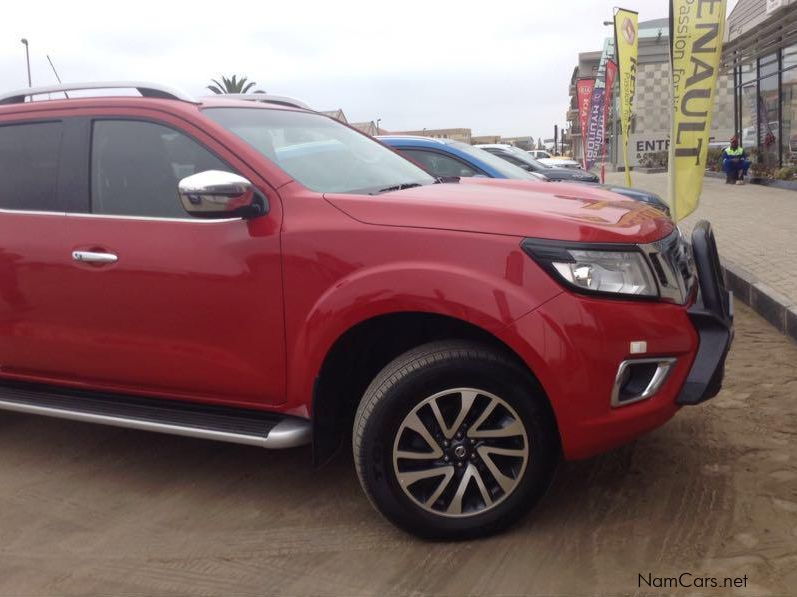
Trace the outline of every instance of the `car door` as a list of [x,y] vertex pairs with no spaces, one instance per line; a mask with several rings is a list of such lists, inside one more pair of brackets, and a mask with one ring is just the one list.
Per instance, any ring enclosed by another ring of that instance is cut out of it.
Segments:
[[[255,406],[284,402],[285,372],[283,308],[279,237],[281,210],[277,194],[233,154],[200,131],[175,118],[105,117],[86,120],[86,175],[89,182],[84,196],[73,198],[67,217],[71,266],[68,292],[61,293],[68,322],[63,343],[64,352],[51,366],[40,364],[50,377],[121,391]],[[271,203],[268,215],[256,218],[198,219],[190,217],[182,208],[176,191],[179,179],[204,170],[228,170],[250,178]]]
[[64,297],[61,293],[70,275],[70,240],[65,229],[64,207],[57,191],[62,147],[66,126],[63,119],[38,115],[35,120],[0,119],[0,378],[22,378],[40,372],[40,365],[48,356],[56,358],[62,347],[61,302]]

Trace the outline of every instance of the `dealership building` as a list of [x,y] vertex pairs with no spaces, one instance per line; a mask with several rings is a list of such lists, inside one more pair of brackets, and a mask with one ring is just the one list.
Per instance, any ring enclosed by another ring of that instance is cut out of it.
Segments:
[[[634,110],[629,137],[629,162],[631,167],[639,166],[645,155],[665,151],[669,148],[670,117],[669,100],[670,94],[669,19],[664,18],[638,22],[638,62]],[[576,92],[576,83],[579,78],[596,78],[602,50],[579,53],[578,65],[574,68],[570,84],[570,105],[567,116],[572,155],[580,159],[583,155],[583,138],[579,122]],[[718,77],[716,98],[710,135],[713,141],[724,142],[734,133],[734,75],[726,73]],[[607,164],[623,167],[622,153],[615,142],[619,135],[619,127],[617,93],[617,81],[612,95],[614,99],[607,127]],[[604,43],[613,43],[610,38]]]
[[733,125],[745,148],[754,152],[756,161],[770,167],[797,166],[797,0],[739,0],[728,18],[726,26],[726,40],[723,48],[722,69],[733,82]]

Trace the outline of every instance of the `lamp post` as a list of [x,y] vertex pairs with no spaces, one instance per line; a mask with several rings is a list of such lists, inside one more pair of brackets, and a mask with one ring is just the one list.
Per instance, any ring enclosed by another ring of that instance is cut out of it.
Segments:
[[28,82],[29,87],[32,87],[30,67],[28,40],[22,37],[21,42],[25,47]]

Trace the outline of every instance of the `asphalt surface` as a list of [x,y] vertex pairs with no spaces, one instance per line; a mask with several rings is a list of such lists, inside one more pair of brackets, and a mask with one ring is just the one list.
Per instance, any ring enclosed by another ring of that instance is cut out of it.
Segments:
[[[424,543],[391,527],[373,510],[361,492],[348,454],[317,472],[310,467],[308,449],[276,452],[0,412],[0,595],[123,594],[403,595],[630,594],[794,594],[797,576],[797,347],[744,306],[737,304],[737,333],[723,392],[706,406],[683,409],[669,424],[626,447],[592,459],[562,466],[552,489],[537,509],[509,531],[486,540],[458,543]],[[706,576],[719,579],[738,577],[747,586],[737,589],[656,586],[656,579],[680,576],[685,583]],[[650,588],[638,576],[651,579]]]

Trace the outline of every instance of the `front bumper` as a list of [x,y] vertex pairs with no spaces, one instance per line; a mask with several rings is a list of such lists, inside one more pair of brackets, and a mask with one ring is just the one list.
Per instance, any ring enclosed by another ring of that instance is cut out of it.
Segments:
[[710,225],[704,220],[696,225],[692,235],[692,249],[699,280],[700,294],[698,302],[688,310],[689,317],[698,333],[699,339],[698,350],[693,364],[676,401],[680,405],[695,405],[716,396],[720,390],[724,376],[725,362],[734,336],[732,294],[725,289],[715,241]]
[[[550,400],[559,431],[565,459],[585,458],[621,445],[662,425],[674,415],[682,405],[699,403],[717,394],[722,383],[725,359],[734,334],[730,295],[725,290],[710,226],[700,223],[695,229],[692,240],[699,289],[686,306],[664,302],[610,300],[564,292],[508,327],[502,337],[525,361],[538,378]],[[642,357],[673,359],[667,378],[652,396],[613,408],[611,399],[619,364],[626,360]],[[644,340],[647,348],[644,354],[631,353],[631,345]]]

